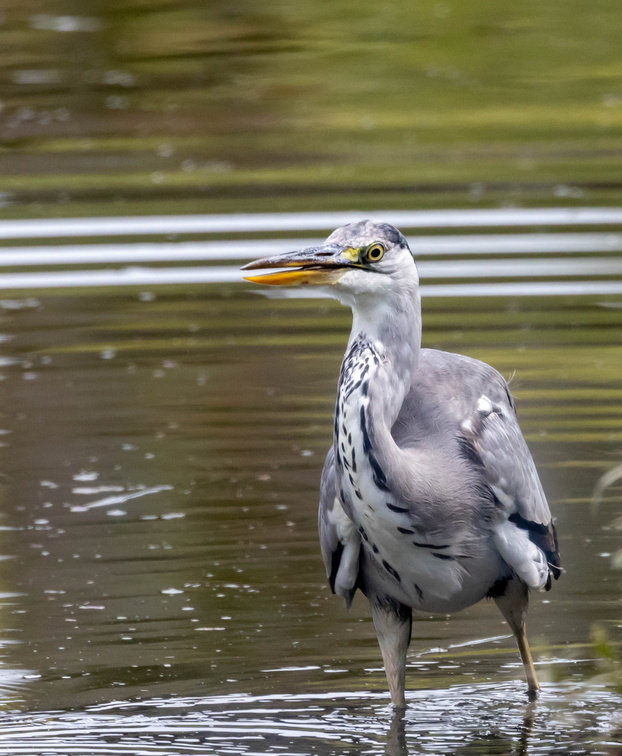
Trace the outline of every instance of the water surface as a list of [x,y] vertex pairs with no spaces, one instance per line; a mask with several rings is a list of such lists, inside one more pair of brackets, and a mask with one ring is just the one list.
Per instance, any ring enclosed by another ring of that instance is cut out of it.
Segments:
[[[0,13],[0,655],[1,754],[192,754],[619,753],[621,728],[607,645],[594,646],[594,628],[620,653],[620,572],[612,568],[619,541],[622,387],[621,32],[620,0],[498,4],[485,0],[406,3],[209,2],[5,0]],[[372,213],[398,225],[413,243],[423,281],[424,343],[486,359],[513,379],[521,419],[558,522],[566,572],[551,594],[534,596],[529,629],[545,694],[536,711],[527,710],[519,658],[494,606],[485,603],[453,617],[422,617],[416,623],[409,664],[409,708],[402,722],[392,719],[379,655],[364,600],[347,612],[325,585],[315,526],[318,477],[330,433],[336,379],[349,327],[349,312],[326,300],[267,295],[241,281],[238,266],[252,258],[316,242],[341,223]],[[599,507],[591,505],[595,485],[610,473]]]
[[[3,459],[0,582],[2,609],[1,687],[6,715],[0,753],[47,753],[617,753],[620,746],[619,702],[590,639],[595,624],[605,629],[614,646],[620,642],[620,573],[611,568],[620,533],[610,527],[620,507],[620,482],[607,489],[598,509],[590,505],[598,478],[620,464],[622,400],[622,308],[618,251],[620,226],[530,227],[479,226],[419,225],[415,214],[403,228],[421,253],[425,345],[462,352],[486,360],[513,379],[521,421],[556,516],[566,572],[551,593],[534,595],[529,628],[545,695],[535,712],[527,708],[521,667],[510,635],[493,604],[483,603],[450,618],[425,616],[415,622],[408,672],[409,707],[403,722],[392,721],[378,649],[363,599],[349,613],[326,587],[315,530],[319,471],[328,444],[337,374],[349,327],[349,313],[331,300],[264,297],[236,273],[239,264],[257,255],[315,240],[331,229],[314,216],[300,219],[291,238],[243,235],[232,220],[231,242],[177,240],[196,260],[174,259],[174,244],[156,238],[118,239],[113,246],[96,234],[69,242],[51,237],[50,264],[36,269],[40,286],[4,290],[0,304],[2,336],[1,393]],[[121,286],[94,284],[94,274],[121,275],[137,242],[145,271],[160,270],[160,282]],[[41,265],[42,241],[36,228],[23,249],[24,265],[8,257],[0,285]],[[216,271],[212,278],[174,282],[177,270]],[[53,278],[82,272],[84,284],[71,286]],[[96,255],[101,246],[119,256]]]

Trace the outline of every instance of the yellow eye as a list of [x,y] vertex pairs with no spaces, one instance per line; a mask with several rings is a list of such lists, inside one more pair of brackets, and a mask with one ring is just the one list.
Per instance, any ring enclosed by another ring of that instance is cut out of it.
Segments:
[[374,263],[380,261],[384,255],[385,250],[382,244],[378,243],[372,243],[367,249],[365,255],[366,259],[370,262]]

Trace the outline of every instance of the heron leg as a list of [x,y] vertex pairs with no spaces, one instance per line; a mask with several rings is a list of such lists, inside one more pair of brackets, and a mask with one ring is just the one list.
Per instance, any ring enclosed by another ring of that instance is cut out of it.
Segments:
[[507,584],[505,591],[500,595],[494,596],[494,600],[510,627],[515,637],[524,668],[528,686],[528,697],[530,701],[536,700],[540,690],[526,633],[526,619],[528,607],[528,587],[520,579],[510,579]]
[[405,704],[405,675],[407,650],[411,639],[412,619],[412,612],[410,608],[396,601],[387,598],[371,597],[371,612],[384,663],[386,676],[390,691],[392,701],[395,706],[403,708]]

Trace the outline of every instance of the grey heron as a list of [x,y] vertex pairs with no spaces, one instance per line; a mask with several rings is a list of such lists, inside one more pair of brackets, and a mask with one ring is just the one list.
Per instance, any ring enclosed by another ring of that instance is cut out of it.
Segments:
[[392,700],[396,707],[404,707],[406,655],[411,638],[412,611],[446,614],[466,608],[487,597],[494,600],[514,634],[525,670],[530,701],[540,691],[525,630],[529,589],[548,589],[561,572],[556,531],[536,468],[518,424],[514,404],[506,380],[488,364],[466,356],[421,347],[421,314],[419,280],[413,255],[404,236],[392,226],[367,220],[339,227],[321,246],[253,261],[244,270],[279,268],[283,270],[246,277],[248,281],[274,285],[319,285],[353,312],[352,329],[340,372],[335,410],[333,443],[328,452],[321,477],[319,512],[320,543],[330,587],[350,605],[357,588],[368,598]]

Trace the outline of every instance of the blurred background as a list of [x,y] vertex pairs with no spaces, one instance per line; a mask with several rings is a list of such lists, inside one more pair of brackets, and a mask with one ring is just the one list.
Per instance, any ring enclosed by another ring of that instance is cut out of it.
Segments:
[[0,22],[0,165],[5,217],[167,212],[214,212],[408,206],[413,207],[509,203],[532,204],[619,203],[620,135],[622,119],[620,8],[616,0],[558,0],[502,4],[489,0],[465,3],[440,0],[416,2],[282,2],[118,0],[4,0]]
[[[4,0],[0,9],[0,706],[3,711],[0,754],[370,754],[619,754],[621,746],[622,312],[622,9],[619,0],[518,0],[337,1]],[[534,595],[529,631],[545,693],[537,711],[527,710],[522,669],[511,637],[495,607],[486,602],[450,618],[425,616],[416,621],[408,671],[409,707],[402,721],[391,718],[383,671],[364,599],[348,613],[327,588],[315,530],[319,472],[329,443],[337,375],[350,324],[350,313],[329,300],[266,296],[242,280],[238,267],[250,259],[315,243],[345,221],[371,215],[396,224],[409,237],[422,278],[425,346],[461,352],[488,361],[513,381],[520,419],[557,520],[565,573],[551,593]]]

